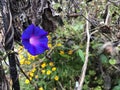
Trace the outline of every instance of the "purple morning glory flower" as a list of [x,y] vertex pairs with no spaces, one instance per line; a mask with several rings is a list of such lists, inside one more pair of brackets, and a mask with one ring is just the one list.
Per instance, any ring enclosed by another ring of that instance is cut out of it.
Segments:
[[36,26],[33,24],[32,24],[28,26],[24,31],[22,35],[22,43],[26,50],[27,48],[28,52],[32,55],[35,55],[42,54],[44,51],[50,49],[48,47],[48,43],[47,32],[42,29],[38,26]]

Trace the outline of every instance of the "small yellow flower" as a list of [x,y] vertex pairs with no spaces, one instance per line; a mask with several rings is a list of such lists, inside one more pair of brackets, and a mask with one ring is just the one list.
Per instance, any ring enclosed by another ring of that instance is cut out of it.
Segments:
[[74,51],[70,50],[68,52],[69,55],[73,54],[73,52]]
[[64,55],[64,51],[60,51],[60,55]]
[[47,70],[46,74],[49,75],[51,74],[51,71],[49,70]]
[[29,84],[30,82],[27,78],[25,81],[26,84]]
[[23,49],[23,46],[19,46],[19,49]]
[[25,61],[25,64],[30,65],[32,63],[29,61]]
[[23,65],[25,61],[23,58],[21,61],[20,59],[20,64]]
[[36,56],[31,56],[31,59],[34,60],[38,57]]
[[47,37],[49,41],[51,38],[51,36],[49,35]]
[[36,68],[34,68],[30,71],[34,73],[36,70]]
[[56,67],[54,67],[53,66],[52,71],[56,71]]
[[40,87],[39,90],[44,90],[43,87]]
[[29,58],[28,56],[28,60],[31,60],[30,56]]
[[41,67],[44,68],[46,67],[46,63],[45,62],[41,64]]
[[28,57],[32,57],[31,56],[33,55],[30,55],[28,52],[27,55]]
[[31,72],[29,73],[30,77],[33,77],[35,75],[33,74],[35,73]]
[[45,72],[45,70],[41,70],[42,74],[46,73]]
[[55,65],[53,64],[55,63],[51,62],[49,64],[51,67]]
[[24,59],[24,56],[22,55],[19,56],[21,61],[21,59]]
[[58,81],[59,79],[58,75],[57,77],[56,75],[54,78],[55,81]]
[[18,50],[19,55],[23,50],[23,47],[21,45]]
[[52,44],[49,43],[48,46],[50,48],[52,48]]
[[59,47],[63,45],[60,43],[57,44],[58,48]]
[[31,80],[32,80],[32,77],[28,78]]
[[38,79],[38,75],[35,75],[35,78]]

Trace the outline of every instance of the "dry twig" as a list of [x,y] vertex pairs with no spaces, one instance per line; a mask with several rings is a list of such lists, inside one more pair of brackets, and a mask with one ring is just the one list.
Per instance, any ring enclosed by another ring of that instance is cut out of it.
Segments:
[[[89,52],[90,41],[90,37],[89,28],[89,23],[87,19],[86,21],[86,30],[87,36],[87,40],[86,53],[85,60],[84,64],[82,68],[82,71],[79,82],[79,86],[77,90],[82,90],[82,88],[84,80],[87,67],[88,62]],[[87,18],[88,18],[89,14],[87,14]]]

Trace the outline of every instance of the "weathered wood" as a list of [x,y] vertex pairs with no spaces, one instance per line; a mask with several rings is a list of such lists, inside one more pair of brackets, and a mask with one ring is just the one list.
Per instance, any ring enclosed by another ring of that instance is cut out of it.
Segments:
[[[19,81],[17,71],[16,65],[15,54],[13,53],[14,47],[13,45],[14,41],[14,29],[12,25],[12,14],[11,13],[9,0],[0,0],[0,6],[3,20],[4,28],[4,32],[3,30],[5,37],[5,42],[4,40],[5,48],[6,52],[8,56],[9,62],[10,68],[9,66],[10,71],[10,75],[12,80],[13,85],[12,86],[13,90],[20,90]],[[0,89],[3,90],[5,89]],[[7,90],[9,90],[8,88]]]

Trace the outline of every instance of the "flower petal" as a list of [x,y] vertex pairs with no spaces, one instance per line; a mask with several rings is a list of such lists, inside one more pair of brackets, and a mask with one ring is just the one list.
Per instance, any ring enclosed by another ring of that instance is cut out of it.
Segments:
[[22,40],[22,43],[25,48],[25,49],[29,49],[30,47],[29,39],[28,41],[27,39],[25,40],[26,39]]
[[25,29],[22,35],[22,39],[29,39],[34,32],[35,30],[35,26],[32,24],[28,26],[27,29]]
[[49,50],[49,48],[45,43],[41,43],[40,46],[41,48],[42,46],[45,50]]
[[44,37],[39,38],[39,42],[41,43],[45,43],[47,45],[48,44],[48,40],[47,36],[42,36]]
[[30,54],[35,55],[41,54],[44,53],[45,50],[48,50],[46,48],[39,46],[30,46],[32,47],[28,49],[30,50],[28,50]]
[[36,51],[36,47],[32,45],[30,45],[30,49],[29,47],[28,51],[30,54],[35,56],[36,55],[40,54],[39,53],[37,54]]
[[48,34],[47,33],[47,32],[40,28],[41,27],[36,26],[35,29],[34,35],[36,36],[40,36],[41,37]]

